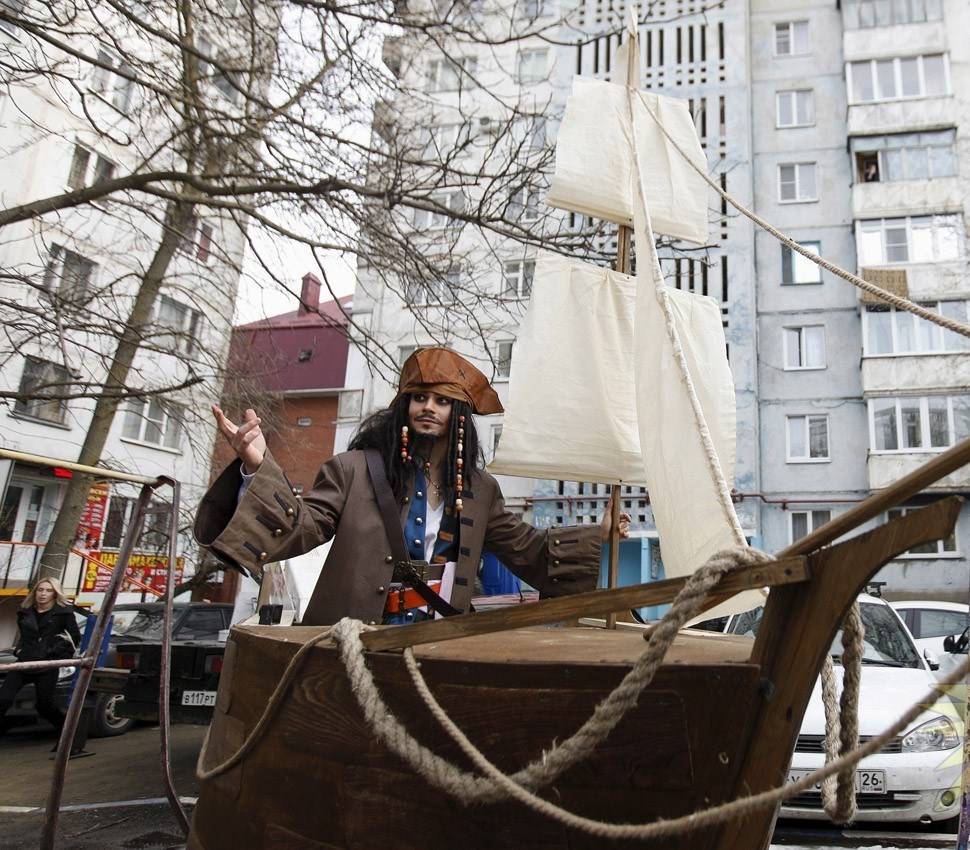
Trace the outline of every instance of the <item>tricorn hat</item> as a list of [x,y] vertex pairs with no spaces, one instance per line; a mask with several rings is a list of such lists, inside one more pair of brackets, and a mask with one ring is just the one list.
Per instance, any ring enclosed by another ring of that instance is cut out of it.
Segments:
[[482,415],[502,413],[504,409],[496,393],[483,373],[468,361],[452,350],[441,347],[418,349],[408,357],[402,368],[397,397],[405,393],[428,392],[467,402],[471,406],[474,413]]

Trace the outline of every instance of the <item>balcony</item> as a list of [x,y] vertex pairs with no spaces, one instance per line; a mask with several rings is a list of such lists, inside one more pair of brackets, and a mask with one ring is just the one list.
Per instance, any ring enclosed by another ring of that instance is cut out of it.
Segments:
[[934,179],[857,183],[852,188],[852,199],[853,217],[857,219],[925,214],[928,209],[938,213],[963,212],[964,189],[958,177],[946,177]]
[[[914,452],[870,453],[868,460],[869,487],[873,490],[885,489],[900,479],[934,458],[935,452]],[[954,492],[970,490],[970,466],[966,466],[924,489],[931,492]]]
[[865,395],[950,391],[965,392],[970,383],[970,351],[936,354],[894,355],[864,357],[862,361],[862,387]]
[[[931,263],[894,264],[889,266],[865,267],[858,270],[859,276],[880,287],[915,302],[929,302],[962,298],[970,298],[970,283],[966,275],[966,258],[957,260]],[[858,289],[860,300],[864,303],[879,303],[879,299]]]
[[896,56],[900,55],[903,45],[907,55],[938,53],[947,52],[947,40],[944,22],[936,21],[861,28],[862,29],[845,29],[843,37],[843,47],[844,57],[847,62]]
[[847,132],[849,136],[887,134],[949,128],[959,124],[956,102],[952,95],[915,98],[873,102],[850,105],[848,109],[848,125]]

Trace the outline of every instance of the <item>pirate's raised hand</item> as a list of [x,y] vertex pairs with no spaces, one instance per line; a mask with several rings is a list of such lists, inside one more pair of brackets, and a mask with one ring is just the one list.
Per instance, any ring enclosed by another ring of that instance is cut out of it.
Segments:
[[243,464],[243,471],[248,474],[255,473],[261,464],[267,448],[266,441],[259,426],[261,421],[253,409],[249,408],[245,410],[242,423],[238,426],[229,419],[217,404],[212,404],[211,408],[220,431],[227,440]]
[[[604,511],[601,523],[601,537],[604,542],[609,540],[612,527],[612,516],[613,496],[611,496]],[[630,515],[622,511],[619,515],[619,521],[618,525],[620,539],[627,539],[630,535],[629,528],[631,519]]]

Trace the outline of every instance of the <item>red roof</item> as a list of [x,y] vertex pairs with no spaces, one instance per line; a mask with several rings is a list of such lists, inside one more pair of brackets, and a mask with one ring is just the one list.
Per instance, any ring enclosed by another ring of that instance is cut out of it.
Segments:
[[320,282],[311,273],[303,278],[303,292],[300,309],[235,327],[233,331],[229,357],[230,375],[234,378],[249,378],[251,382],[272,392],[343,388],[348,351],[347,316],[352,305],[352,296],[318,304]]

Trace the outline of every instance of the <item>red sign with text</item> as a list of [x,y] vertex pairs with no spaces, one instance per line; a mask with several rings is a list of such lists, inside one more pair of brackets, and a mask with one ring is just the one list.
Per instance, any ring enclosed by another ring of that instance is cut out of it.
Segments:
[[[167,556],[148,554],[134,553],[129,561],[127,576],[135,579],[159,593],[165,592],[169,560]],[[106,592],[111,574],[108,569],[100,569],[92,560],[86,560],[85,565],[85,572],[81,588],[81,592]],[[112,569],[117,563],[119,553],[92,551],[89,557]],[[184,558],[180,556],[176,560],[175,584],[181,581],[184,570]]]

